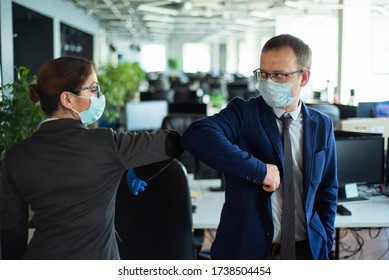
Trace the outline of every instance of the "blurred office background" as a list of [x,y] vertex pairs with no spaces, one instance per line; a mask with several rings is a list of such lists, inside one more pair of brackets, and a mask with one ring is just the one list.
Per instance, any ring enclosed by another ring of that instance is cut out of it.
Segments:
[[160,78],[173,76],[188,83],[195,74],[214,82],[205,84],[203,90],[213,90],[218,87],[218,79],[232,83],[243,84],[248,80],[248,91],[255,91],[250,83],[253,69],[258,68],[260,49],[264,42],[276,34],[289,33],[300,37],[312,47],[313,61],[311,81],[304,91],[304,98],[355,105],[359,102],[387,101],[386,84],[389,80],[389,32],[389,0],[292,0],[288,1],[274,0],[172,0],[160,1],[136,0],[2,0],[0,4],[1,32],[1,82],[6,83],[13,80],[13,66],[25,65],[35,73],[44,62],[52,58],[68,54],[80,54],[92,59],[98,65],[136,60],[147,73],[160,73]]
[[[383,150],[388,150],[389,128],[389,102],[387,86],[389,79],[389,0],[167,0],[0,0],[0,84],[12,83],[15,79],[15,67],[26,66],[34,76],[43,64],[50,59],[66,55],[82,55],[94,61],[97,67],[130,63],[137,63],[145,73],[130,100],[122,100],[125,104],[116,122],[109,121],[98,124],[131,131],[153,130],[161,128],[175,129],[181,132],[194,120],[216,112],[235,96],[246,99],[259,95],[251,72],[258,67],[261,47],[271,36],[288,33],[299,37],[309,44],[313,52],[312,76],[309,83],[304,89],[302,96],[306,103],[330,115],[338,129],[379,133],[386,139],[380,154],[387,155]],[[185,172],[193,173],[191,184],[198,179],[217,179],[218,185],[204,186],[223,190],[223,173],[208,167],[186,153],[179,159],[184,164]],[[196,228],[194,242],[199,259],[202,248],[213,241],[212,234],[204,234],[203,228]],[[380,180],[372,182],[379,187],[389,188],[388,158],[380,158]],[[358,248],[353,251],[343,251],[344,258],[350,258],[361,252],[360,235],[353,231]],[[369,247],[369,252],[387,245],[387,229],[380,235],[381,239],[376,246]],[[108,97],[114,93],[113,87],[101,87]],[[124,70],[119,74],[126,80],[134,77]],[[386,248],[384,254],[363,257],[380,259],[388,254]],[[346,234],[340,238],[349,239],[352,234]],[[370,230],[363,238],[371,237]],[[364,162],[379,160],[370,158]]]

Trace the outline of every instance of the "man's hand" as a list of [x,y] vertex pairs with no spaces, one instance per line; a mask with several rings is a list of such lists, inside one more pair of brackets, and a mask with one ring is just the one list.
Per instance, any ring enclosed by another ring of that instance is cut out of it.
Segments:
[[130,190],[135,196],[139,194],[137,193],[140,191],[144,191],[147,184],[146,182],[138,178],[134,172],[134,170],[133,169],[129,169],[127,175],[127,180],[128,186]]
[[280,176],[279,171],[277,166],[272,164],[266,164],[267,169],[267,173],[263,182],[263,189],[268,192],[272,192],[276,190],[279,187],[280,183]]

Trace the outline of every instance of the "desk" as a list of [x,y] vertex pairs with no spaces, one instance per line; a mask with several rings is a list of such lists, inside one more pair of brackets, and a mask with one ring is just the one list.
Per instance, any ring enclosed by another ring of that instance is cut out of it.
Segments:
[[191,192],[195,197],[192,198],[192,204],[197,206],[196,211],[193,215],[193,227],[196,229],[216,229],[218,225],[220,220],[220,216],[223,204],[225,199],[224,192],[213,192],[209,190],[209,187],[216,187],[221,185],[221,179],[206,179],[196,180],[193,178],[193,174],[188,174],[188,180]]
[[[381,196],[376,196],[367,201],[347,202],[341,203],[352,212],[352,216],[344,216],[336,215],[335,224],[336,231],[335,234],[335,258],[339,258],[339,234],[340,228],[370,228],[389,227],[389,197]],[[220,215],[225,198],[224,196],[224,192],[211,192],[209,189],[210,186],[217,186],[221,184],[220,180],[193,180],[193,174],[188,174],[189,186],[193,192],[198,192],[199,197],[193,199],[193,204],[197,206],[196,212],[193,215],[193,227],[199,229],[216,229],[220,220]]]
[[373,196],[367,201],[346,202],[340,203],[352,212],[352,216],[342,216],[337,214],[335,222],[335,228],[352,228],[375,227],[389,227],[389,198],[384,196]]
[[367,201],[346,202],[340,203],[350,210],[352,214],[351,216],[342,216],[337,214],[335,221],[335,259],[339,259],[339,248],[340,228],[374,228],[389,227],[389,198],[384,196],[373,196]]

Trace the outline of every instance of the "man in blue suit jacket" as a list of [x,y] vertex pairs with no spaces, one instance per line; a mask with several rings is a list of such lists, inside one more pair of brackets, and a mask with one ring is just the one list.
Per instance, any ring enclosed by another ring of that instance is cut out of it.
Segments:
[[181,141],[182,146],[197,158],[214,168],[223,171],[226,177],[225,203],[222,210],[221,218],[211,250],[212,259],[279,259],[282,203],[281,193],[284,170],[284,161],[281,132],[282,128],[280,117],[287,112],[293,119],[290,129],[293,157],[294,183],[297,195],[295,196],[296,218],[295,229],[297,259],[329,259],[333,243],[334,223],[336,213],[337,197],[336,155],[332,121],[329,117],[307,106],[300,100],[301,88],[307,84],[310,76],[311,56],[310,48],[301,39],[285,34],[271,38],[263,47],[260,59],[260,68],[254,71],[254,75],[259,81],[260,96],[246,101],[236,97],[218,114],[193,122],[183,135]]

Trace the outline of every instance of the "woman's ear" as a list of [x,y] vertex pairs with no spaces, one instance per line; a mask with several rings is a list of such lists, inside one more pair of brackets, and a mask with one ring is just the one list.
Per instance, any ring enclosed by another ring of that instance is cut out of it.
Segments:
[[309,70],[305,70],[300,74],[302,75],[302,79],[300,85],[301,87],[305,86],[308,82],[310,77],[310,73],[311,74]]
[[60,94],[60,98],[59,99],[62,106],[68,109],[72,109],[74,106],[74,100],[73,96],[70,92],[66,91],[64,91]]

